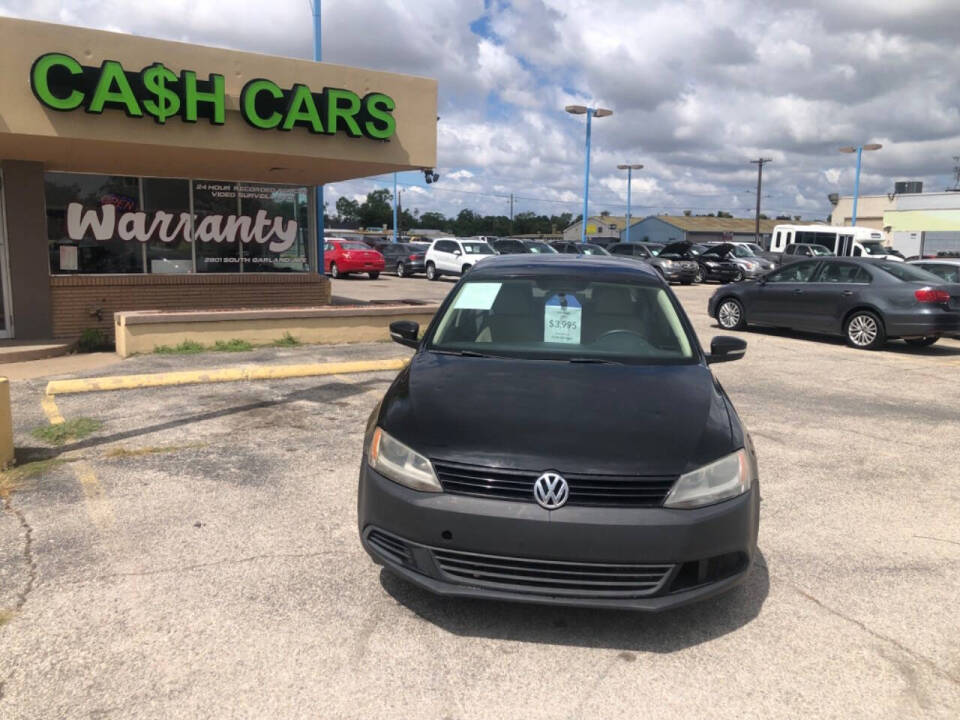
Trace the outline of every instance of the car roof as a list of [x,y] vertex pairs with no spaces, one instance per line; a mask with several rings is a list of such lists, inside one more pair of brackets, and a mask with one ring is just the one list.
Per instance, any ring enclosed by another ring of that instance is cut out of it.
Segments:
[[660,280],[657,271],[647,264],[626,258],[598,255],[553,254],[546,255],[521,254],[493,256],[474,266],[470,273],[470,278],[484,278],[515,274],[551,274],[555,273],[629,275],[638,279]]
[[922,258],[908,261],[909,264],[926,263],[956,265],[960,265],[960,258],[954,257],[939,257],[937,258]]

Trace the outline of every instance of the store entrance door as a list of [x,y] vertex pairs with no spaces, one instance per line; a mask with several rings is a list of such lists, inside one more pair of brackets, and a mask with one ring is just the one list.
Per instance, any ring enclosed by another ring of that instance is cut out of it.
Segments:
[[10,290],[9,270],[7,244],[7,228],[5,204],[5,191],[2,174],[0,174],[0,339],[13,338],[12,309]]

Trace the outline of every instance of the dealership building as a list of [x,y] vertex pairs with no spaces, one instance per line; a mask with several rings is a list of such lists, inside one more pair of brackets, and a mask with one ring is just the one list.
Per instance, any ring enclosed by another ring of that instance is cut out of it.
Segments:
[[316,185],[436,165],[437,86],[435,80],[37,22],[0,18],[0,184],[0,339],[75,338],[88,328],[113,333],[113,312],[133,310],[177,310],[315,306],[330,302],[330,282],[318,271]]

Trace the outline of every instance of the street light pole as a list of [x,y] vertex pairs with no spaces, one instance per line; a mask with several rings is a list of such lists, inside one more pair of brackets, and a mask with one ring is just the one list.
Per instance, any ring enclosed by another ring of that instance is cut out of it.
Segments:
[[393,241],[395,244],[398,240],[398,215],[397,192],[397,174],[395,171],[393,174]]
[[[317,270],[320,275],[324,275],[324,196],[323,185],[319,184],[316,187],[316,213],[317,241]],[[321,8],[320,4],[321,0],[311,0],[313,19],[314,43],[314,61],[320,62],[322,58]]]
[[587,114],[585,149],[585,168],[584,187],[583,210],[581,222],[581,244],[586,243],[586,230],[588,207],[589,181],[591,137],[591,126],[593,117],[606,117],[612,115],[614,111],[603,108],[589,108],[584,106],[574,105],[570,105],[565,107],[566,112],[577,115]]
[[628,173],[627,204],[625,223],[626,233],[625,242],[630,243],[631,204],[632,169],[641,169],[645,166],[641,164],[619,164],[617,169],[626,169]]
[[761,201],[762,179],[762,170],[764,165],[773,159],[761,157],[756,160],[751,160],[750,162],[758,165],[757,197],[755,219],[755,241],[757,245],[761,245],[760,232],[760,215]]
[[862,155],[863,150],[870,151],[882,149],[882,145],[877,143],[858,145],[857,147],[849,146],[839,148],[839,151],[845,153],[852,153],[856,152],[857,157],[854,192],[851,223],[851,226],[856,226],[860,179]]

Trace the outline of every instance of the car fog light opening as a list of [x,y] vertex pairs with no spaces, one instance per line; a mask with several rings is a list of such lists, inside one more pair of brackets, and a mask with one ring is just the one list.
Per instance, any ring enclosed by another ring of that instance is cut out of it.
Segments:
[[748,491],[752,485],[753,472],[745,451],[741,449],[734,453],[681,476],[676,483],[664,502],[664,507],[689,509],[709,505],[736,497]]
[[394,438],[378,427],[373,434],[368,454],[368,460],[370,467],[388,479],[415,490],[427,492],[442,492],[442,488],[429,460]]

